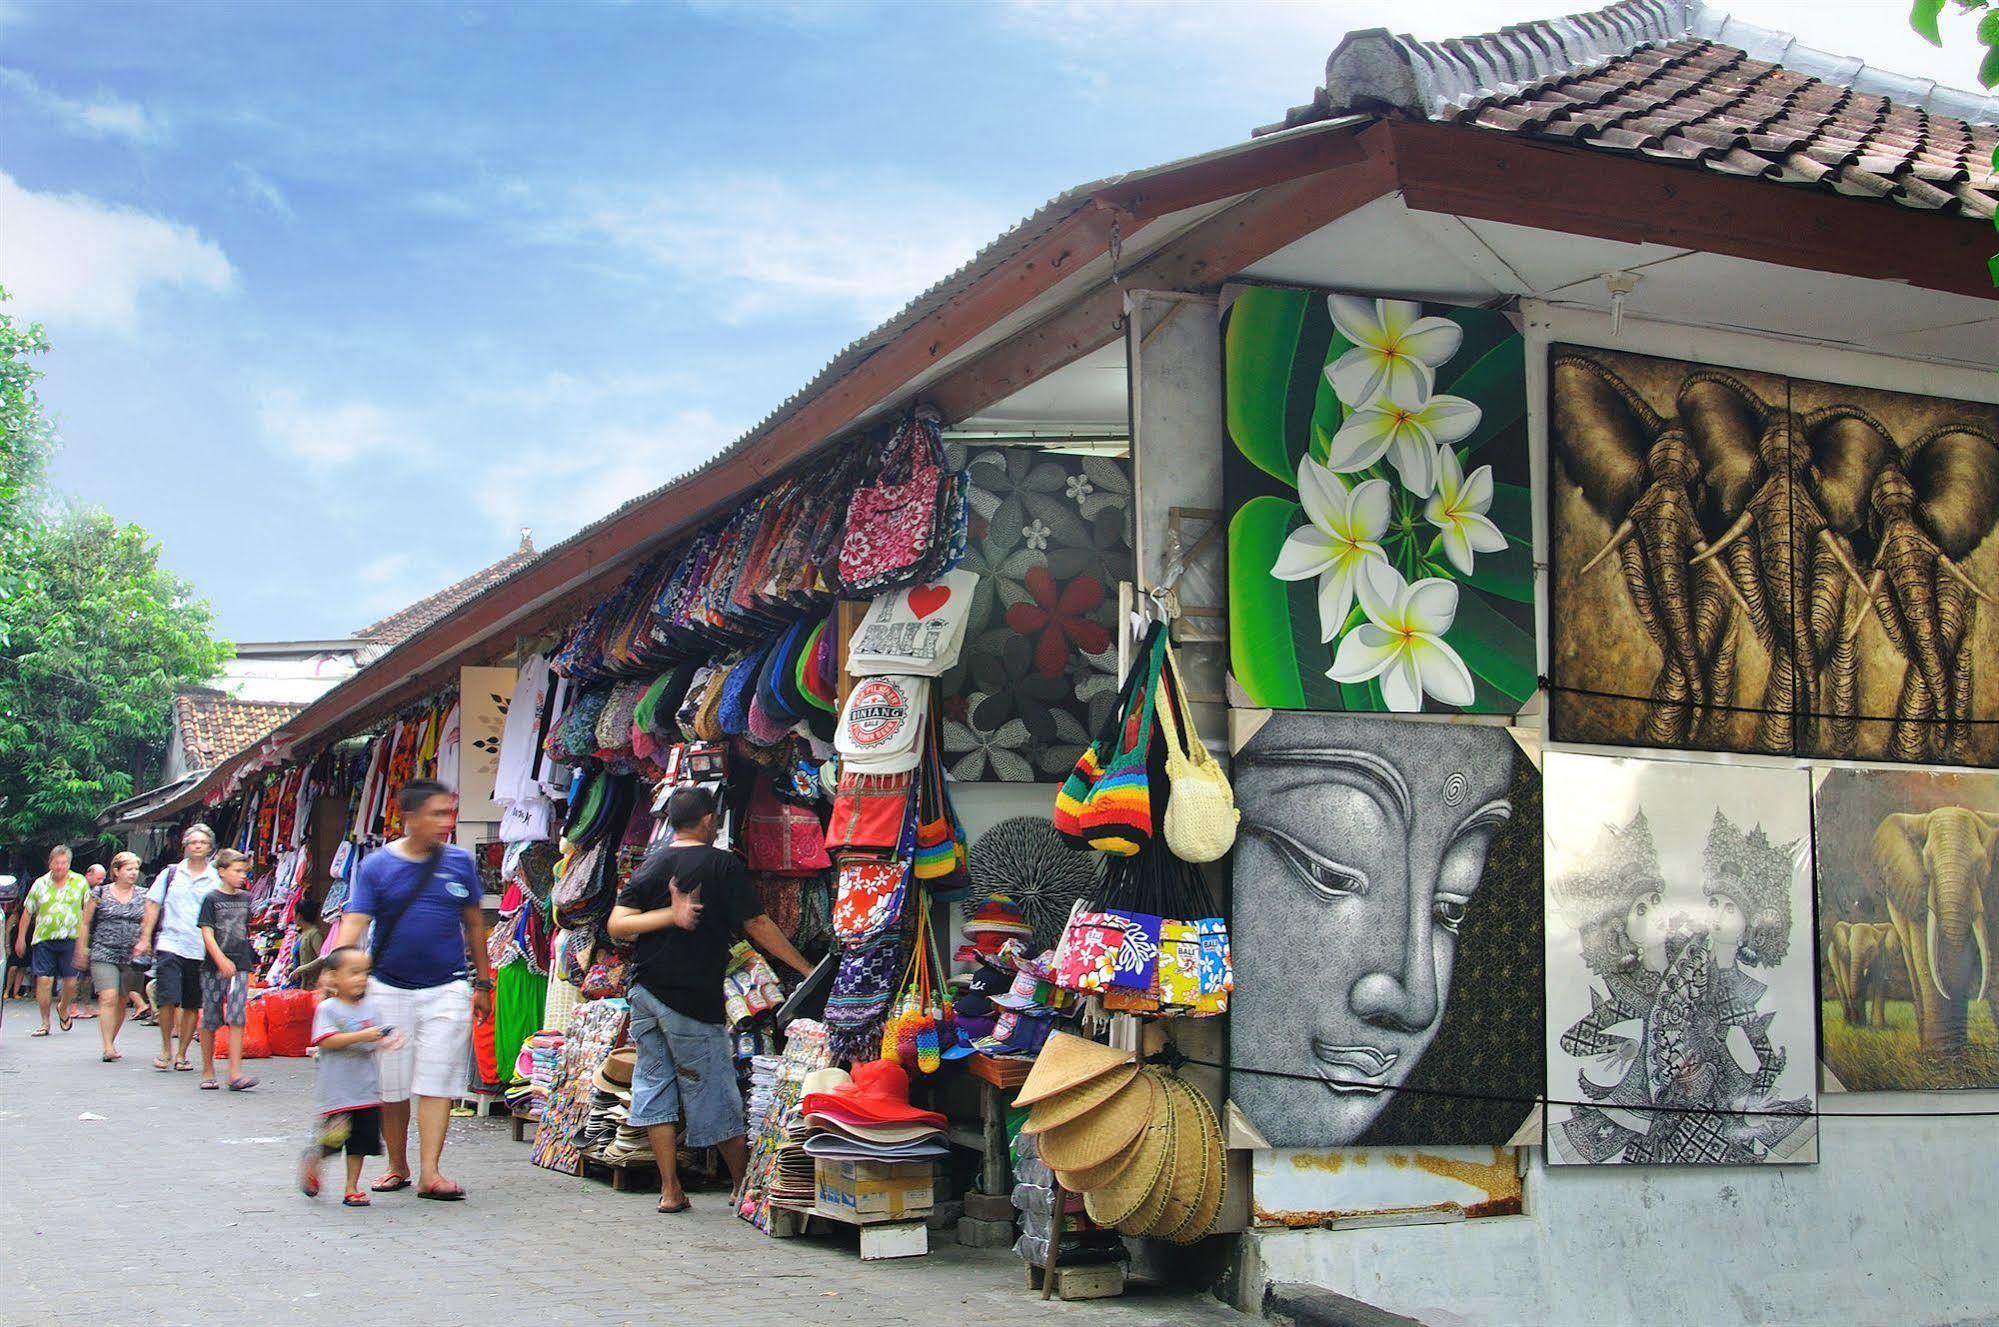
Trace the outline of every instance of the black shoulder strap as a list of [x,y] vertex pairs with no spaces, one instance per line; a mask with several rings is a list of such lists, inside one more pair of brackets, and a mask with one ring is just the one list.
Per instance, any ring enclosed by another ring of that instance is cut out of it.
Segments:
[[163,914],[164,914],[167,901],[170,896],[172,887],[177,879],[178,871],[178,863],[174,863],[167,868],[166,878],[162,890],[162,897],[159,905]]
[[414,903],[429,887],[444,859],[445,849],[440,846],[425,863],[417,882],[394,913],[377,913],[374,920],[374,928],[370,951],[371,958],[378,958],[387,948],[398,924]]

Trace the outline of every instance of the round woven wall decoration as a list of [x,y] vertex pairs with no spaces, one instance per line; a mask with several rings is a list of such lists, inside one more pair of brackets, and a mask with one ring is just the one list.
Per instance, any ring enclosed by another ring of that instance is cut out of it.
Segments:
[[1053,946],[1061,934],[1075,900],[1088,896],[1098,877],[1092,855],[1070,849],[1048,819],[1024,816],[1001,821],[973,843],[968,854],[972,885],[965,906],[967,914],[992,895],[1003,894],[1015,900],[1033,931],[1033,949],[1037,952]]

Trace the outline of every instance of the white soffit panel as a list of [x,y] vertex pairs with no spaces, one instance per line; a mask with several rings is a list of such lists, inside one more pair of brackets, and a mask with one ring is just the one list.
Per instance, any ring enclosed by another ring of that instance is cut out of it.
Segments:
[[1422,298],[1460,304],[1482,304],[1504,293],[1433,238],[1429,227],[1416,224],[1399,194],[1377,199],[1245,268],[1238,274],[1241,279],[1268,283],[1330,288],[1344,291]]
[[1095,433],[1115,432],[1121,435],[1128,427],[1127,381],[1124,342],[1121,338],[1053,372],[954,426],[957,433],[1027,431],[1042,432],[1074,429]]

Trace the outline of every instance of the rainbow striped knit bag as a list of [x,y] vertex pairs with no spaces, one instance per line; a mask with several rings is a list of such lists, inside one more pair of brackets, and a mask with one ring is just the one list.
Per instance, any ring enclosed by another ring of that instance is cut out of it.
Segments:
[[1165,640],[1164,633],[1156,630],[1149,640],[1143,660],[1134,671],[1142,676],[1115,755],[1093,787],[1079,820],[1082,833],[1092,847],[1117,856],[1136,856],[1150,840],[1154,829],[1148,763],[1156,728],[1156,705]]
[[[1109,720],[1080,757],[1057,794],[1052,819],[1054,826],[1070,846],[1079,850],[1092,846],[1082,827],[1081,817],[1114,753],[1129,718],[1144,668],[1136,665],[1126,677]],[[1149,635],[1140,649],[1150,650],[1153,638]]]

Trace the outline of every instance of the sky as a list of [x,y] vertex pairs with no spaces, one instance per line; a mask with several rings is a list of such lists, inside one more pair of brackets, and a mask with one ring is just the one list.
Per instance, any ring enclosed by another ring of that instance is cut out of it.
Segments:
[[[1341,33],[1379,25],[1436,38],[1572,11],[1570,3],[1023,0],[901,5],[879,0],[678,0],[509,4],[97,3],[92,0],[0,0],[0,277],[15,317],[43,321],[53,344],[41,390],[65,441],[52,475],[59,490],[155,532],[167,563],[213,603],[221,632],[236,641],[341,637],[513,551],[525,526],[542,547],[691,468],[776,408],[843,347],[1055,194],[1085,181],[1234,143],[1309,98]],[[1902,5],[1881,0],[1742,0],[1727,11],[1895,70],[1968,86],[1976,57],[1967,29],[1939,52],[1906,31]]]

